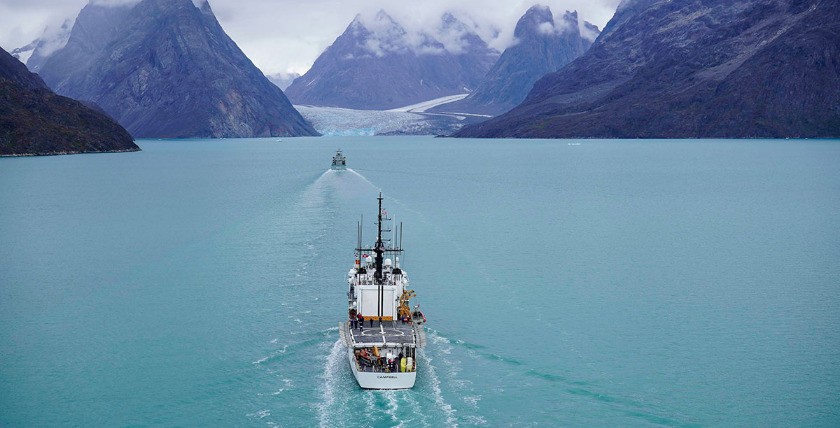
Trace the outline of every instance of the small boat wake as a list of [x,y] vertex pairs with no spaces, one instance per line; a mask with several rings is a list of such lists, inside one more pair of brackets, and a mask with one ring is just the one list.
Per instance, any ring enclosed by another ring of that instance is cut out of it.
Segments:
[[354,175],[361,180],[366,183],[372,188],[375,189],[379,189],[379,187],[377,186],[361,174],[358,172],[348,167],[347,171]]
[[444,399],[441,387],[441,381],[437,374],[436,369],[433,363],[434,359],[421,349],[419,352],[426,362],[425,367],[426,377],[430,388],[431,394],[437,409],[445,418],[445,426],[454,427],[458,426],[455,409]]
[[[346,347],[339,338],[331,346],[324,359],[320,400],[316,405],[319,427],[355,426],[355,421],[364,420],[373,425],[434,427],[439,426],[457,427],[459,423],[454,407],[445,400],[442,389],[442,383],[432,357],[427,352],[419,351],[424,362],[418,375],[421,376],[418,387],[412,390],[365,390],[358,388],[347,365]],[[452,347],[447,340],[442,340],[441,344],[451,352]],[[335,333],[335,329],[330,329],[330,333]]]
[[[518,378],[534,378],[546,383],[555,385],[557,393],[577,397],[582,397],[609,407],[610,411],[619,412],[627,416],[640,419],[648,423],[671,426],[684,424],[680,421],[661,414],[662,410],[648,403],[612,393],[601,385],[532,367],[529,362],[494,352],[482,345],[448,337],[433,329],[427,329],[427,334],[436,351],[445,356],[454,354],[466,356],[474,360],[467,364],[475,365],[479,364],[504,365],[507,372],[515,371],[519,373]],[[482,397],[471,390],[467,381],[453,380],[449,386],[462,398],[469,411],[478,410],[478,403]],[[470,425],[486,423],[482,417],[462,415],[461,419]],[[453,369],[447,364],[448,371],[445,375],[447,379],[457,379],[459,370],[457,367]],[[430,361],[431,368],[431,358],[425,357]],[[458,366],[451,363],[452,367]]]
[[[345,361],[345,347],[339,338],[334,343],[327,357],[324,365],[323,382],[324,386],[321,401],[317,406],[319,426],[324,428],[344,425],[346,420],[342,415],[346,415],[349,410],[348,402],[347,398],[350,394],[344,393],[338,398],[337,390],[350,379],[346,376],[342,376],[341,372]],[[344,396],[344,400],[339,399]]]
[[[330,196],[334,196],[336,200],[345,202],[352,201],[366,200],[377,192],[379,188],[373,183],[361,174],[349,168],[341,170],[327,170],[312,184],[321,186],[330,192]],[[355,206],[354,209],[359,209]]]
[[[326,428],[331,427],[354,426],[356,421],[362,420],[369,421],[377,421],[373,425],[385,425],[398,426],[417,415],[422,415],[422,411],[413,397],[402,391],[384,391],[362,390],[356,386],[351,374],[347,368],[347,351],[341,339],[335,341],[325,359],[324,370],[322,377],[323,387],[320,402],[316,405],[318,417],[318,426]],[[421,426],[431,426],[427,422]]]

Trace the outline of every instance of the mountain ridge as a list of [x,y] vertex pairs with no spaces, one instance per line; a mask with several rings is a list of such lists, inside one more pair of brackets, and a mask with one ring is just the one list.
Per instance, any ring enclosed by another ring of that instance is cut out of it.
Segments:
[[358,14],[340,36],[316,60],[308,72],[293,82],[285,92],[295,104],[375,110],[386,110],[446,96],[468,92],[476,86],[498,56],[498,52],[491,48],[452,14],[441,16],[440,31],[455,33],[460,52],[451,52],[449,47],[428,33],[411,34],[384,10],[380,10],[372,20]]
[[[516,43],[505,50],[474,91],[463,100],[441,106],[432,111],[459,112],[478,114],[496,115],[506,112],[522,102],[535,82],[545,74],[556,71],[584,53],[594,41],[583,37],[580,30],[577,12],[566,12],[557,24],[549,7],[542,5],[535,5],[528,9],[518,21],[514,33]],[[598,28],[586,22],[587,29],[597,36]]]
[[134,135],[141,138],[156,138],[306,136],[318,134],[292,106],[281,90],[271,83],[225,33],[207,1],[196,5],[190,0],[143,0],[133,5],[110,7],[88,4],[79,14],[67,45],[45,60],[41,73],[45,81],[60,94],[96,103],[121,123]]
[[738,1],[638,0],[621,7],[588,52],[562,69],[539,80],[524,102],[504,115],[460,130],[455,137],[587,138],[834,137],[840,135],[840,63],[840,4],[819,0],[796,1],[774,0]]
[[105,114],[90,108],[75,100],[54,94],[37,74],[30,72],[25,65],[4,50],[0,49],[0,156],[54,155],[59,154],[140,151],[126,130]]

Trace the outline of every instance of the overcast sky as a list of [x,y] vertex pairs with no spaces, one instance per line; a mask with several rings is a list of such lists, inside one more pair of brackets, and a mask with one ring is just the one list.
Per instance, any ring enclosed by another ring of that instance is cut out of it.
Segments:
[[[472,20],[480,34],[495,47],[502,49],[511,42],[513,29],[517,20],[531,5],[538,3],[550,6],[556,16],[566,10],[577,10],[581,19],[589,21],[601,28],[610,20],[620,0],[355,0],[210,0],[210,4],[224,29],[257,66],[265,73],[290,72],[302,73],[308,70],[318,55],[338,37],[358,13],[371,14],[382,8],[407,27],[422,27],[432,24],[446,11],[450,11],[463,20]],[[8,51],[26,44],[40,36],[47,25],[58,26],[67,18],[74,18],[89,0],[0,0],[0,45]],[[101,1],[137,1],[133,0],[96,0]],[[499,33],[490,41],[494,30]]]

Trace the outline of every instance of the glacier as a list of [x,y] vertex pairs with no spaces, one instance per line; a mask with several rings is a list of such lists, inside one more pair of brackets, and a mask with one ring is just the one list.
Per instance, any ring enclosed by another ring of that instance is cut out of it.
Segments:
[[387,110],[359,110],[336,107],[301,105],[294,106],[309,123],[321,134],[327,136],[364,136],[387,135],[449,135],[459,130],[465,125],[479,122],[488,118],[487,116],[458,113],[427,113],[428,109],[462,99],[467,95],[461,94],[436,99],[405,107]]

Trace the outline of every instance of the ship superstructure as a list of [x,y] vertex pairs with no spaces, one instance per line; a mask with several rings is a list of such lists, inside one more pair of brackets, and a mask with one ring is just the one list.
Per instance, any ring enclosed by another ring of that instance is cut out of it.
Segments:
[[346,169],[346,158],[342,153],[341,149],[338,149],[332,159],[331,166],[331,170],[342,170]]
[[417,349],[425,344],[425,335],[422,325],[426,320],[418,306],[411,308],[409,300],[415,296],[414,291],[408,288],[409,282],[408,274],[400,267],[400,257],[403,253],[401,224],[392,240],[383,240],[382,234],[391,230],[383,230],[383,222],[391,221],[383,207],[381,193],[378,198],[379,212],[377,218],[377,238],[372,248],[362,248],[361,221],[357,233],[358,242],[354,266],[347,274],[348,294],[348,321],[339,325],[340,334],[348,348],[348,357],[351,369],[360,386],[367,389],[403,389],[413,387],[416,379],[417,365]]

